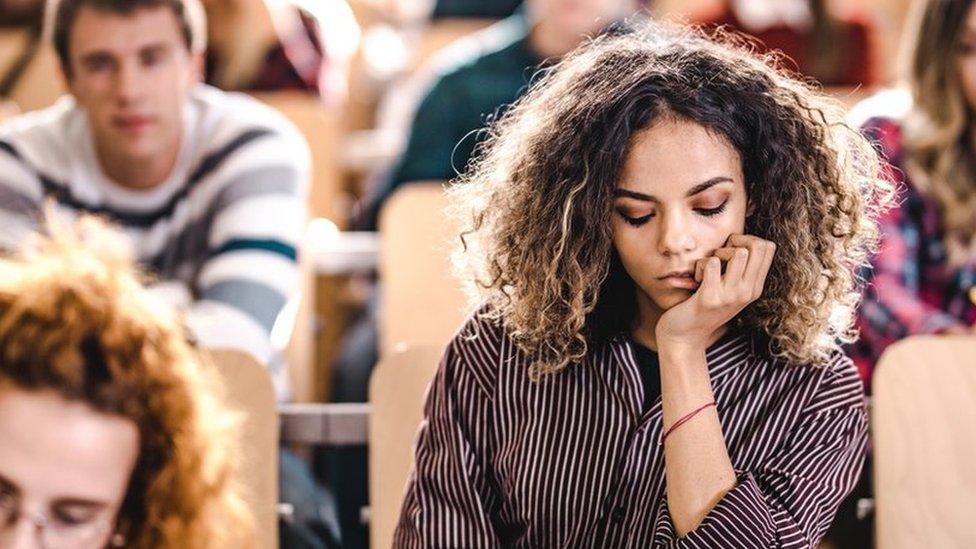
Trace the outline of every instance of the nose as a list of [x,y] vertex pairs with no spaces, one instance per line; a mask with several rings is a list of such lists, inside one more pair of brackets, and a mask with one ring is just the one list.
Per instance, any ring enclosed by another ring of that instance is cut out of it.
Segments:
[[33,521],[22,518],[11,525],[5,530],[0,530],[0,546],[4,549],[41,549],[40,537],[40,530]]
[[124,105],[128,105],[137,102],[142,92],[142,86],[146,80],[139,73],[139,68],[137,63],[129,62],[120,64],[115,76],[115,92],[117,100]]
[[662,212],[658,247],[660,253],[667,256],[683,254],[694,250],[696,243],[694,235],[687,216],[680,211]]

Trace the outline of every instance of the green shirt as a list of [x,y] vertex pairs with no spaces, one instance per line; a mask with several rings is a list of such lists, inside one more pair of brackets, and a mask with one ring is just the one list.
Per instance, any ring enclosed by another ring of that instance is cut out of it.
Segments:
[[503,113],[505,109],[526,91],[533,76],[542,62],[529,48],[528,40],[529,28],[523,15],[519,13],[494,25],[485,31],[493,34],[486,47],[452,65],[430,89],[416,111],[404,152],[392,172],[377,193],[370,222],[375,229],[376,213],[384,201],[403,183],[436,180],[445,181],[453,179],[464,171],[477,144],[483,140],[488,123]]

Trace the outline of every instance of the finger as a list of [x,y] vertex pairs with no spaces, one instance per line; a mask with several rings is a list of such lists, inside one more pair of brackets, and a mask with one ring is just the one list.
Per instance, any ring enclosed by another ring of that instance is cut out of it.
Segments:
[[768,267],[766,267],[767,256],[774,246],[771,242],[752,235],[730,235],[728,243],[736,247],[744,247],[748,249],[750,257],[743,276],[750,289],[761,293],[766,274],[765,269],[768,273]]
[[769,242],[765,246],[766,249],[757,282],[757,295],[761,295],[772,264],[775,257],[776,249],[776,244]]
[[750,248],[757,243],[765,241],[758,236],[743,234],[731,234],[728,238],[725,245],[728,247],[743,247]]
[[720,289],[722,280],[721,269],[721,262],[719,258],[713,256],[704,259],[705,264],[703,268],[703,275],[700,290],[716,291]]
[[750,251],[745,248],[736,248],[732,250],[731,257],[726,266],[724,280],[726,287],[730,289],[743,283],[743,276],[746,270],[747,264],[751,261],[750,256]]
[[728,262],[733,258],[736,248],[731,246],[715,249],[710,255],[720,258],[723,262]]
[[695,278],[696,282],[701,283],[703,278],[704,272],[704,267],[708,258],[703,258],[696,261],[695,270]]
[[732,260],[735,254],[736,247],[724,247],[723,248],[719,248],[713,251],[710,255],[717,257],[721,260],[722,264],[722,273],[724,274],[728,268],[727,264]]

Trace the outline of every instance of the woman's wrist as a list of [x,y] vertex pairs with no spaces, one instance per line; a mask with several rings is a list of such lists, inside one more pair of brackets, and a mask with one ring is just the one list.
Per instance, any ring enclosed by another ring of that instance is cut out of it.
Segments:
[[677,338],[658,335],[656,343],[659,356],[667,356],[682,362],[704,356],[706,351],[707,345],[705,341],[685,337]]
[[682,401],[679,407],[683,412],[688,405],[699,403],[700,399],[711,399],[711,387],[706,358],[705,346],[700,344],[677,342],[659,344],[658,352],[662,383],[662,393],[670,399],[676,399]]

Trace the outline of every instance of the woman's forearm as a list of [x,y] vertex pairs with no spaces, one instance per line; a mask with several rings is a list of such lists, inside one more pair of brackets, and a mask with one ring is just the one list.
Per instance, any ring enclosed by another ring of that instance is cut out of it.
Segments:
[[[683,536],[694,529],[723,496],[736,485],[736,477],[729,456],[716,409],[713,405],[704,409],[668,435],[665,442],[665,465],[668,506],[678,536]],[[663,427],[665,431],[689,413],[714,400],[704,350],[662,346],[659,350],[662,390]]]

